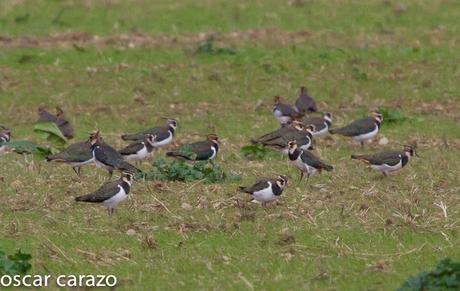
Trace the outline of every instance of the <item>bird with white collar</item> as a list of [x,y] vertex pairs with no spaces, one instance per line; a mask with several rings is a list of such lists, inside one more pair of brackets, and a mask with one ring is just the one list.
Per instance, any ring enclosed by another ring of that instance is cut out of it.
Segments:
[[75,198],[75,202],[79,202],[100,203],[106,207],[109,215],[112,215],[116,206],[121,202],[125,200],[130,192],[132,184],[133,178],[133,174],[128,172],[122,172],[122,176],[117,180],[106,183],[94,192],[86,195],[80,196]]
[[410,159],[415,155],[417,155],[414,146],[404,145],[402,151],[385,151],[373,154],[365,155],[352,155],[350,158],[362,161],[368,165],[371,169],[382,172],[384,176],[388,176],[389,172],[394,172],[399,170],[406,166]]
[[262,179],[257,181],[256,183],[249,187],[245,187],[241,186],[237,189],[241,192],[247,193],[251,195],[253,199],[259,202],[264,206],[268,203],[278,199],[287,185],[288,181],[288,177],[280,175],[275,179]]

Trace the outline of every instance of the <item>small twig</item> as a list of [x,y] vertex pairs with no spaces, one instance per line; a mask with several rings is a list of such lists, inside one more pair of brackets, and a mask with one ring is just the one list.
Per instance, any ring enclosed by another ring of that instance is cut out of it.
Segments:
[[238,273],[238,277],[244,282],[249,289],[254,290],[253,284],[250,283],[252,282],[248,282],[250,281],[241,274],[243,273]]
[[62,255],[67,261],[74,263],[73,264],[77,263],[75,261],[66,256],[64,252],[55,244],[50,240],[48,238],[44,238]]
[[434,203],[434,205],[440,208],[441,208],[441,209],[443,212],[443,214],[446,219],[448,218],[447,209],[448,208],[446,204],[442,201],[438,203]]
[[[155,200],[169,213],[175,217],[178,218],[178,216],[171,211],[169,209],[165,204],[154,195],[152,195],[154,199]],[[153,193],[152,189],[150,187],[147,182],[147,187],[149,191],[149,192]]]

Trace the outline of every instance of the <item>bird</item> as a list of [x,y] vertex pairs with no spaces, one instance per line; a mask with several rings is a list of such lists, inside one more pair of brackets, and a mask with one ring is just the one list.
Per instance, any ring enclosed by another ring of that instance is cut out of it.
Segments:
[[318,172],[321,173],[322,170],[330,171],[334,170],[332,166],[327,164],[322,161],[312,153],[310,151],[306,151],[298,148],[296,141],[293,140],[288,143],[288,150],[289,152],[288,157],[292,164],[300,170],[300,178],[299,182],[301,181],[305,173],[307,173],[307,179]]
[[332,123],[332,113],[328,112],[324,112],[326,113],[323,113],[322,117],[305,117],[302,119],[302,123],[306,125],[310,125],[311,124],[315,126],[315,130],[312,134],[314,138],[317,138],[325,136],[328,133]]
[[294,119],[302,118],[302,114],[297,111],[291,106],[287,104],[281,102],[281,97],[279,96],[275,96],[274,101],[273,112],[275,117],[279,122],[281,125],[286,124],[290,122]]
[[71,139],[74,137],[74,130],[71,124],[65,119],[64,112],[60,107],[56,107],[56,120],[55,122],[58,127],[62,133],[66,138]]
[[383,115],[377,112],[372,112],[371,117],[362,118],[354,121],[344,127],[335,129],[331,129],[328,131],[332,134],[337,134],[350,137],[359,142],[360,142],[362,148],[364,146],[364,142],[371,139],[376,136],[380,128],[381,124],[383,120]]
[[307,149],[312,149],[311,145],[312,143],[312,133],[315,129],[314,125],[306,127],[303,123],[297,120],[293,120],[293,121],[270,133],[264,135],[256,139],[252,139],[251,142],[254,144],[260,144],[271,147],[281,150],[285,154],[287,154],[287,149],[286,151],[288,141],[295,139],[302,148]]
[[272,142],[280,139],[284,136],[288,134],[295,133],[295,132],[304,130],[304,126],[301,121],[295,120],[291,122],[282,126],[276,130],[261,136],[260,137],[255,139],[251,139],[251,143],[255,144],[259,144],[268,145]]
[[74,137],[74,130],[70,123],[65,119],[63,110],[60,107],[56,107],[56,115],[54,115],[42,107],[38,107],[38,113],[39,117],[37,121],[38,123],[43,122],[52,122],[56,124],[61,132],[66,138],[71,139]]
[[109,145],[104,142],[98,131],[90,136],[91,148],[96,166],[102,168],[106,169],[109,173],[111,178],[113,173],[114,169],[125,171],[133,173],[140,173],[141,171],[134,166],[124,160],[121,154],[115,149]]
[[86,140],[88,141],[78,142],[70,145],[66,148],[60,152],[56,154],[47,156],[45,161],[49,162],[53,161],[56,162],[60,162],[69,164],[78,176],[80,177],[81,173],[81,168],[82,166],[90,164],[94,162],[94,158],[91,145],[90,139]]
[[206,140],[193,143],[181,146],[178,150],[174,151],[170,151],[166,153],[166,156],[179,158],[180,159],[192,161],[205,161],[214,159],[217,154],[219,149],[219,145],[218,136],[214,134],[208,134]]
[[275,200],[279,198],[282,193],[288,182],[288,178],[282,175],[278,175],[276,179],[262,179],[257,181],[256,183],[249,187],[245,187],[241,186],[237,189],[241,192],[250,194],[255,201],[261,202],[264,207],[267,203]]
[[173,119],[167,118],[167,123],[161,126],[151,128],[138,133],[130,134],[125,134],[120,137],[126,141],[134,141],[143,140],[147,134],[151,134],[157,136],[153,147],[157,148],[168,144],[172,142],[175,132],[178,126],[177,120]]
[[151,154],[155,147],[154,147],[156,136],[151,134],[147,134],[144,140],[135,141],[123,149],[118,152],[123,156],[126,161],[139,161],[147,158]]
[[107,209],[109,215],[112,215],[116,206],[121,202],[125,200],[130,192],[132,184],[133,178],[133,174],[129,172],[122,172],[120,179],[108,182],[102,185],[99,189],[92,193],[85,195],[76,197],[74,201],[79,202],[102,203]]
[[372,154],[366,155],[351,155],[351,158],[362,161],[369,165],[371,169],[382,172],[385,177],[390,173],[402,169],[406,165],[413,156],[417,154],[414,146],[404,145],[402,151],[384,151]]
[[311,112],[315,112],[317,111],[317,107],[316,103],[312,97],[308,95],[307,88],[303,86],[301,87],[300,88],[300,93],[295,103],[295,109],[299,112],[303,114],[305,114]]
[[11,137],[11,130],[1,125],[0,126],[0,153],[3,153],[6,149],[6,145],[4,145],[4,144],[9,142]]

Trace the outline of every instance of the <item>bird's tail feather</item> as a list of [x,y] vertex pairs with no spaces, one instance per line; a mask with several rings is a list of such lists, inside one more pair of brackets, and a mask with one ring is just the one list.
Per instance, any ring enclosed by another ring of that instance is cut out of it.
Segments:
[[142,171],[136,167],[125,161],[120,161],[118,167],[120,170],[127,171],[134,174],[141,173],[142,173]]
[[238,191],[245,193],[249,193],[246,187],[242,186],[239,186],[238,189]]
[[333,170],[333,166],[326,164],[324,164],[323,167],[324,170],[328,171],[332,171]]
[[141,139],[144,137],[142,134],[124,134],[126,135],[122,135],[121,138],[126,141],[133,141]]

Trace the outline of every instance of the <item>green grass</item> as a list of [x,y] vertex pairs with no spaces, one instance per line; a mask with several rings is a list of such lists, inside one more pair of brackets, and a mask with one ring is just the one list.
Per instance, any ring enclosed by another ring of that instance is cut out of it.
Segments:
[[[113,217],[108,217],[101,206],[74,204],[73,197],[95,190],[106,180],[106,173],[98,169],[83,168],[83,180],[79,181],[69,167],[41,162],[29,163],[13,153],[0,155],[0,244],[8,254],[19,248],[32,254],[33,274],[114,274],[119,277],[121,290],[151,288],[160,289],[283,289],[392,290],[400,286],[409,275],[432,268],[443,256],[460,260],[458,221],[460,154],[460,112],[458,20],[460,8],[457,1],[404,1],[400,3],[372,1],[364,5],[359,1],[303,1],[301,5],[289,5],[287,1],[178,1],[175,5],[165,1],[88,1],[23,1],[7,0],[0,3],[1,36],[44,36],[67,32],[86,32],[103,37],[131,32],[133,28],[154,37],[161,35],[178,37],[179,42],[134,46],[81,43],[81,47],[35,44],[27,47],[6,45],[0,49],[0,123],[12,127],[14,138],[39,141],[32,131],[38,105],[63,107],[76,130],[76,140],[85,139],[91,130],[100,129],[108,142],[118,147],[124,146],[118,134],[142,129],[161,122],[161,116],[176,117],[180,121],[176,142],[185,143],[215,131],[222,139],[222,149],[216,161],[226,170],[242,175],[242,181],[217,184],[164,182],[160,191],[154,182],[136,182],[129,200],[119,207]],[[390,139],[388,147],[373,144],[364,152],[399,147],[398,143],[417,141],[421,157],[413,159],[401,172],[386,179],[347,157],[361,149],[341,136],[318,144],[317,153],[336,167],[333,172],[310,178],[309,185],[297,184],[298,172],[289,166],[285,158],[275,154],[262,161],[246,161],[238,151],[251,138],[276,128],[277,124],[270,112],[274,95],[280,94],[292,103],[300,85],[306,85],[319,102],[320,108],[334,113],[336,126],[383,106],[400,110],[408,119],[403,123],[383,124],[380,135]],[[247,197],[236,192],[237,185],[252,183],[257,177],[287,173],[291,181],[279,204],[266,208],[246,203]],[[220,32],[216,46],[236,49],[236,55],[194,54],[201,32]],[[276,33],[246,38],[230,38],[227,32],[276,26]],[[309,35],[297,40],[287,37],[300,31],[309,31]],[[435,204],[441,201],[448,205],[448,219]],[[193,205],[192,211],[181,208],[182,203]],[[283,238],[294,236],[294,242],[284,243]],[[65,6],[61,18],[52,22]],[[162,157],[165,150],[160,150],[155,157]],[[148,169],[147,161],[140,168]]]

